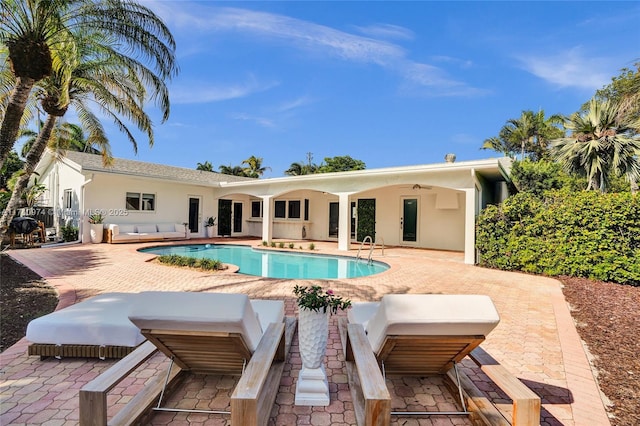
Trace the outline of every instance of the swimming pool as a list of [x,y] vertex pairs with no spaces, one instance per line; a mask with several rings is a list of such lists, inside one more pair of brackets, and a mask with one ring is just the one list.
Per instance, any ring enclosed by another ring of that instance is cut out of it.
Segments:
[[287,253],[254,249],[246,246],[211,244],[193,244],[139,249],[143,252],[161,255],[175,254],[190,257],[216,259],[224,263],[236,265],[242,274],[274,278],[301,279],[325,279],[354,278],[373,275],[389,269],[387,264],[375,261],[370,264],[366,260],[347,257],[305,254],[295,252]]

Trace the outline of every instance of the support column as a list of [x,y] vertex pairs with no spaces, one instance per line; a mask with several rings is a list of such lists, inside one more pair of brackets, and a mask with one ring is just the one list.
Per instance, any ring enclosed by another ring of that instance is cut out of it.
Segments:
[[465,189],[465,215],[464,262],[466,264],[476,264],[475,234],[476,204],[476,190],[475,189]]
[[343,251],[348,251],[350,247],[350,234],[349,230],[350,218],[350,198],[351,193],[339,193],[339,212],[338,235],[338,250]]
[[271,206],[272,196],[261,196],[263,202],[262,209],[262,240],[269,242],[272,240],[273,226],[273,222],[271,210]]

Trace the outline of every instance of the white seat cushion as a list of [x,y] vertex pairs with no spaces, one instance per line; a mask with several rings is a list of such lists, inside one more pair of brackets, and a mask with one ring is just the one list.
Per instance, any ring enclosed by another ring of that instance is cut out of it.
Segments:
[[33,343],[48,344],[108,345],[134,347],[146,340],[141,334],[139,329],[127,319],[130,308],[134,303],[137,295],[130,293],[105,293],[33,320],[28,324],[26,338]]
[[166,223],[162,224],[158,224],[157,226],[158,232],[174,232],[175,230],[175,225],[172,223]]
[[384,295],[380,303],[354,303],[348,314],[349,321],[364,324],[373,351],[378,353],[387,335],[416,335],[435,336],[452,335],[481,335],[485,336],[495,328],[499,322],[499,315],[491,299],[484,295]]
[[151,234],[159,232],[155,224],[138,224],[140,225],[136,225],[136,232],[141,233]]
[[253,299],[250,302],[257,316],[264,333],[270,323],[281,323],[284,319],[284,302],[280,301]]
[[136,232],[135,227],[135,225],[131,224],[118,224],[119,232],[120,234],[125,233],[134,233]]
[[[133,305],[128,318],[141,329],[153,329],[195,331],[217,331],[241,334],[250,350],[254,352],[262,336],[262,329],[247,295],[239,294],[175,292],[143,292],[139,294],[140,303]],[[264,316],[271,315],[265,311]]]

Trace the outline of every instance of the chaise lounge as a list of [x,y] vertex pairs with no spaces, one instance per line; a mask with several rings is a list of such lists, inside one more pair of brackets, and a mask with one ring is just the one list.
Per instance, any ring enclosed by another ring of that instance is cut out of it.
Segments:
[[[172,411],[176,409],[162,406],[166,389],[170,388],[184,372],[240,375],[231,400],[231,423],[235,425],[258,425],[267,423],[275,398],[295,327],[295,320],[284,317],[284,305],[283,301],[249,300],[248,296],[240,294],[159,292],[143,292],[138,296],[146,302],[132,308],[129,318],[149,341],[80,390],[80,425],[107,425],[107,393],[140,365],[159,351],[172,360],[162,376],[156,376],[147,383],[142,391],[111,419],[110,424],[132,424],[146,418],[151,410]],[[211,413],[224,414],[222,410]]]
[[52,357],[60,358],[69,357],[121,358],[134,351],[145,339],[138,328],[128,319],[128,314],[131,307],[135,302],[137,295],[130,293],[106,293],[88,299],[81,302],[32,320],[27,326],[26,337],[31,343],[28,347],[28,355],[40,355],[41,358]]
[[[540,417],[540,398],[512,375],[478,346],[498,324],[500,318],[489,296],[471,295],[385,295],[380,302],[354,303],[348,314],[348,324],[342,319],[340,326],[346,360],[348,377],[358,425],[388,425],[392,415],[471,415],[474,422],[491,425],[538,425]],[[427,412],[421,413],[391,412],[391,398],[385,382],[385,376],[423,376],[435,374],[444,375],[446,380],[459,393],[461,412]],[[507,419],[465,375],[455,367],[467,356],[474,360],[481,368],[513,401],[512,419]]]

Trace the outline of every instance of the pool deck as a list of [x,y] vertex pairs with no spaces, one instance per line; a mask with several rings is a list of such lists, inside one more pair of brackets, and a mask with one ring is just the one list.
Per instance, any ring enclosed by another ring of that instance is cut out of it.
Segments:
[[[585,352],[557,280],[538,276],[486,269],[464,264],[462,254],[406,248],[386,248],[383,255],[378,247],[372,257],[392,266],[388,271],[369,277],[329,281],[272,279],[229,273],[207,273],[166,266],[148,261],[153,255],[136,252],[138,248],[159,244],[146,244],[92,244],[8,251],[9,255],[38,273],[57,289],[60,297],[59,309],[96,294],[107,292],[137,292],[149,290],[246,293],[251,297],[284,300],[287,315],[296,316],[297,308],[293,294],[293,286],[317,283],[355,301],[379,300],[386,293],[487,294],[492,298],[501,316],[500,323],[481,346],[542,398],[541,425],[606,425],[610,424]],[[78,390],[115,362],[83,359],[44,360],[26,355],[27,340],[23,339],[0,355],[0,425],[78,425]],[[335,316],[331,320],[326,362],[332,401],[328,407],[303,407],[294,405],[295,385],[301,365],[296,334],[282,379],[269,425],[353,425],[355,418],[344,367],[344,359]],[[438,378],[414,379],[388,379],[395,409],[451,409],[453,400]],[[185,407],[221,409],[227,406],[235,380],[230,377],[192,376],[168,401]],[[158,355],[111,392],[108,400],[110,416],[135,395],[167,360]],[[154,416],[152,424],[190,425],[224,425],[230,423],[228,416],[178,413],[162,413]],[[435,416],[430,418],[392,418],[392,425],[447,425],[470,424],[467,418]],[[464,368],[477,386],[494,398],[500,399],[486,378],[468,363]],[[315,253],[356,256],[356,245],[347,253],[337,251],[337,243],[315,242]],[[193,240],[189,242],[220,242],[258,246],[259,240]],[[308,247],[309,242],[296,242],[296,246]]]

